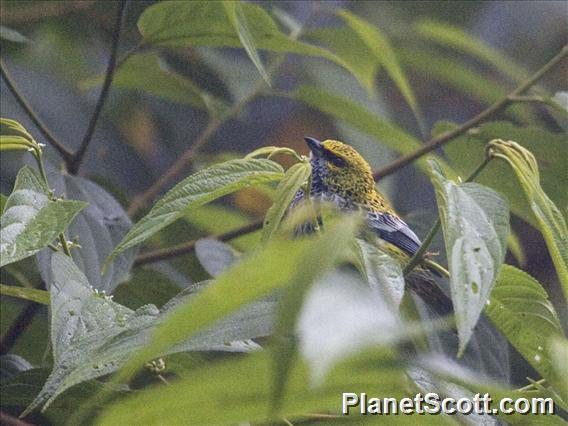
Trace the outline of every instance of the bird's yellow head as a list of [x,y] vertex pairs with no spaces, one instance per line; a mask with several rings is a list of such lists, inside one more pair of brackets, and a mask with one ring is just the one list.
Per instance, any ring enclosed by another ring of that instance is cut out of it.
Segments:
[[321,142],[313,138],[305,138],[311,153],[312,177],[312,193],[333,196],[338,196],[350,202],[361,204],[373,203],[377,195],[375,184],[370,166],[362,156],[352,147],[339,141],[333,140],[326,140]]

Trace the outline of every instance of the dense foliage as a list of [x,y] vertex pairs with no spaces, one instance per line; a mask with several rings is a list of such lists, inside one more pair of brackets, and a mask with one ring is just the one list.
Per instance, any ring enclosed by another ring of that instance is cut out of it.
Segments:
[[[381,3],[332,9],[330,4],[303,2],[314,9],[302,24],[277,4],[202,1],[122,2],[48,9],[39,22],[23,20],[24,37],[8,18],[2,24],[2,115],[0,141],[2,155],[1,278],[2,312],[1,415],[42,424],[137,424],[322,423],[362,419],[340,416],[342,391],[399,398],[429,391],[458,398],[488,391],[494,397],[553,397],[557,415],[533,420],[562,425],[568,413],[568,343],[566,332],[568,288],[567,169],[568,95],[544,88],[547,76],[566,65],[567,45],[549,55],[532,73],[457,26],[430,19],[417,19],[409,31],[385,31],[364,8],[381,8]],[[423,247],[405,268],[363,238],[361,217],[324,210],[324,226],[312,235],[298,237],[293,230],[314,215],[310,206],[287,212],[297,190],[310,188],[310,165],[301,142],[306,130],[351,143],[368,156],[380,181],[424,239]],[[42,115],[22,92],[24,71],[9,72],[30,63],[41,71],[41,46],[56,49],[66,62],[53,71],[78,89],[99,94],[83,138],[78,137],[75,117],[52,134],[45,108],[66,115],[53,99],[40,99]],[[451,296],[455,315],[441,319],[405,291],[405,278],[425,257],[446,266],[449,275],[436,280]],[[94,76],[73,58],[86,45],[65,18],[87,14],[94,8],[110,31],[111,54],[104,73]],[[438,93],[450,90],[469,112],[462,124],[433,120],[416,87],[426,85]],[[525,415],[420,416],[421,423],[525,423]],[[26,16],[41,4],[3,5],[8,17]],[[278,112],[292,105],[301,112],[279,128]],[[390,104],[410,119],[398,123],[378,107]],[[285,137],[251,141],[250,135],[264,134],[273,126]],[[97,123],[111,123],[121,131],[106,128],[95,138]],[[404,172],[406,184],[382,178]],[[437,206],[419,218],[419,205]],[[322,129],[305,121],[323,119]],[[408,422],[404,417],[393,417],[389,422]],[[108,152],[94,154],[98,143]],[[159,127],[164,140],[154,141]]]

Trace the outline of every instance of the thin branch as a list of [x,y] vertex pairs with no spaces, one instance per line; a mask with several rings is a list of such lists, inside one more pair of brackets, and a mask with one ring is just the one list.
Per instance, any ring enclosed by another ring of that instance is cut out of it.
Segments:
[[[166,171],[155,183],[142,194],[133,199],[127,211],[128,215],[132,217],[138,212],[149,204],[171,180],[178,176],[199,150],[220,127],[224,122],[233,117],[238,116],[251,101],[262,94],[266,89],[267,85],[263,78],[260,78],[255,85],[249,94],[235,104],[220,118],[212,118],[197,139]],[[271,76],[280,68],[286,57],[285,53],[277,57],[268,67],[267,72],[268,76]],[[300,37],[303,29],[307,24],[290,33],[290,38],[294,40]],[[306,21],[309,22],[312,16]]]
[[[510,103],[514,103],[517,97],[537,82],[544,74],[561,61],[568,52],[568,46],[565,46],[558,55],[557,55],[530,78],[502,100],[493,105],[455,130],[441,135],[435,138],[421,149],[412,154],[411,162],[433,149],[427,150],[420,154],[428,145],[435,143],[439,146],[458,136]],[[171,258],[192,252],[195,248],[196,239],[176,246],[143,253],[138,256],[134,264],[137,266]],[[262,228],[262,220],[226,233],[210,237],[226,241]],[[401,158],[375,173],[375,178],[378,179],[394,172],[407,164],[392,166],[396,163],[400,164],[405,157]],[[438,230],[440,225],[435,223],[423,245],[423,249],[420,256],[424,254],[432,239]],[[473,180],[486,164],[485,161],[467,180]],[[143,206],[133,204],[128,212],[131,216]],[[416,255],[409,264],[421,260]],[[148,201],[153,197],[147,197]]]
[[212,118],[197,139],[160,177],[160,178],[141,195],[134,197],[126,213],[132,217],[154,199],[167,184],[181,173],[200,148],[201,148],[218,129],[222,121],[218,119]]
[[116,66],[118,47],[124,14],[127,1],[121,0],[117,6],[115,25],[110,56],[103,85],[96,105],[88,127],[79,148],[67,166],[71,174],[76,174],[80,167],[87,149],[94,133],[97,122],[105,102],[111,86]]
[[451,131],[445,132],[435,137],[415,151],[407,155],[401,157],[382,168],[373,175],[376,181],[397,171],[413,162],[424,155],[440,147],[454,138],[463,134],[471,128],[477,125],[494,114],[504,109],[509,105],[515,102],[517,97],[521,95],[543,77],[543,75],[559,63],[568,53],[568,45],[565,45],[559,53],[527,80],[507,95],[480,113],[457,128]]
[[22,333],[24,332],[34,319],[35,315],[39,312],[43,305],[33,302],[28,302],[7,330],[0,344],[0,356],[9,353]]
[[[190,240],[190,241],[171,247],[146,252],[139,255],[135,258],[134,266],[139,266],[160,261],[165,260],[185,254],[193,252],[195,248],[195,245],[198,240]],[[209,237],[222,241],[227,241],[249,233],[253,232],[262,228],[263,221],[257,221],[231,231]]]
[[9,74],[3,62],[0,62],[0,71],[3,79],[16,100],[37,128],[51,145],[52,145],[65,161],[67,163],[71,160],[73,156],[72,152],[57,140],[41,120],[21,94],[18,88]]
[[[416,267],[423,262],[426,253],[435,236],[441,227],[441,219],[439,215],[437,219],[431,228],[417,252],[412,257],[403,270],[403,274],[405,277]],[[490,162],[494,157],[486,156],[484,160],[472,173],[464,182],[472,182]]]

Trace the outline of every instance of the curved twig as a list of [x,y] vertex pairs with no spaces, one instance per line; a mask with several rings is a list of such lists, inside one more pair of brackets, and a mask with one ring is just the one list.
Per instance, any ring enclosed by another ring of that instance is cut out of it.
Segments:
[[56,150],[67,163],[71,160],[73,156],[72,152],[57,140],[43,122],[42,122],[29,104],[21,94],[19,90],[6,68],[4,63],[0,61],[0,72],[7,86],[19,104],[36,127],[46,139]]
[[112,42],[111,53],[107,67],[105,78],[97,103],[85,134],[77,151],[68,163],[68,169],[71,174],[76,174],[80,167],[87,149],[94,133],[96,125],[110,89],[116,67],[118,48],[124,13],[127,1],[122,0],[118,3],[115,24],[115,28]]

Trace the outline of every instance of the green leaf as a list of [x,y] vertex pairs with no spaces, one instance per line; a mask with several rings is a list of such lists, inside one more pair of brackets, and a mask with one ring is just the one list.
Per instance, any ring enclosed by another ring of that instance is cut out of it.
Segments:
[[[44,410],[63,392],[72,386],[113,372],[120,368],[132,354],[146,346],[153,331],[177,305],[191,300],[203,285],[196,285],[178,294],[159,311],[154,305],[145,305],[135,311],[112,301],[110,296],[92,289],[83,273],[70,258],[56,252],[52,258],[52,272],[53,280],[50,284],[51,300],[51,335],[54,363],[53,370],[40,392],[26,410],[25,415],[42,404]],[[254,344],[248,345],[237,341],[266,335],[270,332],[273,303],[264,302],[249,306],[229,318],[189,339],[177,340],[174,345],[161,352],[158,356],[187,351],[211,350],[241,352],[255,349]]]
[[49,294],[46,290],[33,289],[8,285],[0,284],[0,294],[7,296],[18,298],[35,302],[41,304],[49,304]]
[[280,182],[277,188],[276,200],[272,206],[268,210],[264,221],[262,237],[263,242],[270,240],[279,227],[280,223],[298,190],[304,185],[311,174],[311,168],[309,163],[305,162],[301,162],[295,164],[288,169],[284,177]]
[[[566,167],[564,158],[568,148],[565,136],[561,134],[555,134],[533,126],[518,127],[508,122],[497,122],[486,123],[455,139],[450,143],[444,146],[444,152],[448,158],[450,163],[459,175],[467,176],[472,172],[474,165],[482,162],[485,157],[486,142],[498,138],[515,140],[533,153],[540,166],[541,185],[544,190],[557,205],[564,209],[568,207],[568,193],[565,189]],[[512,212],[537,229],[539,225],[526,198],[519,189],[514,172],[504,162],[492,161],[475,180],[480,183],[496,190],[507,197]],[[454,129],[458,126],[452,123],[440,122],[435,125],[433,132],[435,136]]]
[[13,191],[6,203],[5,208],[0,220],[2,232],[0,239],[1,267],[33,255],[56,239],[67,227],[76,215],[80,211],[86,206],[84,202],[64,200],[50,200],[48,196],[48,190],[39,175],[29,167],[25,165],[18,174]]
[[239,159],[229,161],[209,167],[190,176],[179,183],[154,205],[150,212],[135,224],[111,254],[108,261],[121,252],[142,242],[182,216],[190,209],[197,207],[242,188],[261,183],[279,180],[285,175],[280,165],[270,160],[258,159],[243,160]]
[[246,16],[240,1],[224,0],[223,5],[228,18],[237,34],[242,45],[253,63],[266,83],[271,87],[270,79],[263,65],[260,57],[257,51],[255,39],[254,38],[250,31]]
[[[378,117],[360,105],[344,97],[330,93],[316,87],[306,85],[302,85],[293,93],[293,97],[316,109],[343,121],[363,132],[372,136],[381,144],[401,154],[407,154],[421,147],[422,143],[417,139],[392,123]],[[427,160],[423,157],[415,162],[419,168],[426,173],[429,171]],[[451,168],[440,158],[438,160],[445,171],[451,175]]]
[[568,299],[568,230],[564,216],[543,190],[540,183],[540,177],[538,165],[533,154],[514,141],[492,140],[489,145],[489,153],[494,157],[505,160],[514,171],[535,216],[553,261],[566,298]]
[[397,312],[403,298],[405,287],[405,283],[400,262],[396,260],[385,252],[380,250],[374,245],[370,244],[363,240],[357,238],[357,254],[361,267],[364,272],[370,287],[375,290],[381,292],[389,303],[389,306],[394,306],[395,308],[393,312]]
[[555,378],[552,357],[548,344],[551,338],[563,334],[558,318],[545,290],[534,278],[522,271],[509,265],[503,265],[490,298],[486,303],[484,312],[492,322],[505,336],[509,341],[542,376],[553,383]]
[[[341,224],[332,225],[331,233],[315,241],[312,249],[314,256],[309,255],[299,259],[295,273],[292,277],[289,284],[283,291],[279,302],[275,328],[274,332],[275,340],[272,351],[274,365],[273,374],[273,385],[271,403],[271,413],[276,415],[280,409],[285,392],[286,385],[293,365],[297,348],[296,341],[293,337],[295,333],[295,329],[305,296],[313,282],[325,272],[345,257],[345,249],[349,247],[355,234],[359,218],[355,217],[341,218]],[[327,222],[324,226],[330,226]]]
[[380,68],[381,63],[375,56],[372,51],[366,44],[361,42],[361,40],[352,27],[341,27],[319,28],[306,33],[306,38],[323,43],[340,58],[349,65],[351,72],[371,96],[376,94],[376,76]]
[[[238,48],[243,46],[240,38],[228,18],[222,5],[218,2],[204,1],[181,2],[175,1],[164,1],[147,8],[141,16],[138,22],[138,28],[144,39],[145,44],[156,46],[179,47],[195,47],[199,46],[220,47],[231,47]],[[247,3],[241,3],[242,11],[247,22],[250,35],[254,41],[257,49],[322,57],[348,69],[348,65],[328,50],[293,39],[282,33],[268,13],[258,5]]]
[[[207,109],[209,96],[187,77],[180,75],[169,69],[156,52],[151,53],[141,53],[130,56],[116,71],[113,78],[113,87],[136,90],[177,103],[188,104],[199,109]],[[103,75],[83,81],[80,86],[86,89],[102,85]]]
[[491,291],[506,253],[506,244],[509,232],[509,211],[506,202],[493,190],[474,183],[458,185],[444,176],[434,160],[430,160],[432,168],[432,182],[434,186],[441,220],[449,266],[451,292],[456,318],[459,341],[458,355],[462,354],[471,336]]
[[[464,94],[470,98],[488,105],[495,103],[507,95],[508,91],[503,85],[474,70],[469,66],[455,59],[423,48],[411,47],[400,47],[398,54],[403,65],[417,75],[422,77],[427,76],[428,79],[442,83],[444,86]],[[522,105],[516,105],[509,108],[510,113],[525,122],[534,122],[532,113]]]
[[[263,351],[249,356],[212,363],[194,372],[191,376],[175,382],[168,386],[158,386],[132,395],[108,406],[99,419],[98,425],[129,424],[174,424],[197,425],[210,424],[271,423],[268,414],[269,403],[270,369],[271,361],[267,352]],[[322,412],[337,413],[340,409],[342,392],[347,392],[376,394],[378,388],[381,394],[399,398],[405,395],[404,374],[390,350],[357,355],[337,366],[331,373],[323,386],[314,388],[309,382],[304,365],[294,369],[289,383],[290,391],[284,401],[281,416],[296,424],[295,420],[302,421],[307,413]],[[421,424],[440,424],[440,416],[431,416],[434,423],[426,416],[420,416]],[[358,408],[352,410],[349,417],[358,425],[366,416],[358,417]],[[408,419],[404,416],[392,416],[394,424],[407,424]],[[330,418],[324,418],[321,423],[330,423]],[[403,418],[400,423],[395,422],[397,417]],[[227,404],[227,398],[230,394],[231,404]]]
[[9,119],[2,117],[0,120],[0,151],[22,150],[29,151],[41,151],[40,146],[21,124],[15,120]]
[[301,259],[318,259],[321,247],[327,244],[332,244],[333,249],[341,251],[343,249],[338,243],[346,240],[354,227],[332,226],[320,237],[289,241],[271,241],[261,250],[250,255],[219,276],[213,284],[204,290],[188,303],[183,304],[173,311],[164,322],[160,324],[153,335],[150,344],[133,356],[115,380],[120,381],[132,376],[146,359],[151,359],[176,343],[192,336],[240,308],[289,284],[292,278],[304,271],[298,266],[309,268],[306,263],[300,263]]
[[379,29],[363,19],[346,10],[339,10],[338,15],[344,19],[349,27],[352,28],[364,44],[368,47],[379,63],[383,66],[402,94],[406,101],[410,106],[419,122],[421,121],[419,108],[412,90],[396,55],[388,39]]
[[461,28],[446,23],[441,21],[435,21],[427,19],[418,21],[414,26],[417,34],[421,37],[439,44],[469,55],[478,59],[494,67],[517,82],[521,82],[528,78],[528,74],[522,70],[519,66],[496,50],[487,45],[483,41],[468,34]]

